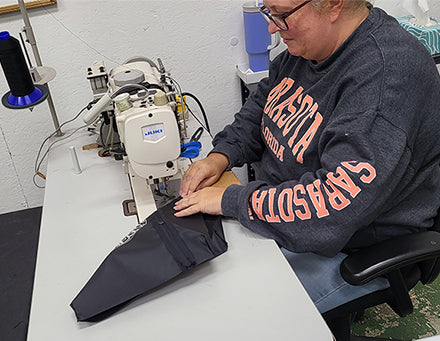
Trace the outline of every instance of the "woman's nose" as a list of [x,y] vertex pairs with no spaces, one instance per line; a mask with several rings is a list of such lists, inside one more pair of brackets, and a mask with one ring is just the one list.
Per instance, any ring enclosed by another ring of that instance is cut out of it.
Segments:
[[271,19],[268,26],[268,30],[270,34],[273,34],[280,30],[280,29]]

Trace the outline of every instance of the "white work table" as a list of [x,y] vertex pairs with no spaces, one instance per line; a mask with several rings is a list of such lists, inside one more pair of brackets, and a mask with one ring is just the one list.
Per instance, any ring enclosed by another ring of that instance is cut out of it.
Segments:
[[[247,230],[234,220],[223,219],[223,226],[229,247],[227,252],[197,268],[151,294],[135,300],[117,313],[98,323],[78,323],[69,304],[109,253],[137,224],[136,216],[124,217],[121,201],[132,198],[128,178],[123,172],[122,163],[111,158],[99,158],[96,150],[82,151],[82,145],[96,142],[96,136],[90,136],[85,132],[78,132],[72,137],[56,145],[49,154],[48,172],[37,259],[28,335],[29,341],[73,340],[90,341],[111,340],[153,340],[157,341],[176,340],[214,341],[235,340],[245,341],[272,340],[330,341],[334,339],[325,323],[274,242],[260,237]],[[74,174],[69,150],[69,146],[75,146],[82,170],[82,174]]]

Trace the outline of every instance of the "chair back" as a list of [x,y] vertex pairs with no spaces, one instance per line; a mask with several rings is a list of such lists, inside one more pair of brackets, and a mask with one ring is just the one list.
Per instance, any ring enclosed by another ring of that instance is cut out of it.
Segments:
[[[439,276],[440,272],[440,257],[432,259],[419,263],[419,267],[421,271],[421,276],[420,280],[423,284],[427,284],[431,283]],[[440,207],[434,220],[434,223],[430,230],[440,233]]]

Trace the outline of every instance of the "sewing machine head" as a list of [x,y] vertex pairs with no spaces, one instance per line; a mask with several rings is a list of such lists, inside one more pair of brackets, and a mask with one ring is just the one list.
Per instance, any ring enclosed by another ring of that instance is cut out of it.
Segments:
[[[184,117],[177,109],[176,96],[177,92],[162,66],[160,70],[150,59],[137,57],[111,70],[108,76],[104,71],[102,61],[99,67],[100,73],[99,77],[107,81],[107,93],[102,98],[107,104],[97,102],[92,111],[92,118],[85,116],[84,121],[89,122],[97,118],[96,113],[100,114],[107,107],[110,100],[114,103],[112,107],[120,140],[123,145],[126,155],[125,160],[137,175],[148,180],[152,180],[167,177],[175,176],[185,170],[186,164],[179,160],[181,145],[186,137],[186,130]],[[93,79],[92,88],[96,94],[96,84],[102,84],[103,81],[97,82],[96,78],[89,74],[89,79]]]
[[[110,119],[115,120],[115,125],[121,145],[125,153],[124,158],[127,174],[145,179],[149,185],[154,185],[157,191],[167,191],[166,184],[169,180],[180,179],[189,165],[189,160],[180,156],[181,152],[181,145],[185,143],[187,138],[185,118],[183,111],[184,103],[178,105],[177,101],[182,99],[171,79],[166,73],[159,59],[159,67],[149,59],[141,57],[136,57],[113,69],[107,74],[102,62],[96,66],[89,68],[89,76],[94,94],[101,98],[83,118],[86,123],[90,123],[98,119],[103,111],[111,111]],[[110,124],[110,130],[114,124]]]

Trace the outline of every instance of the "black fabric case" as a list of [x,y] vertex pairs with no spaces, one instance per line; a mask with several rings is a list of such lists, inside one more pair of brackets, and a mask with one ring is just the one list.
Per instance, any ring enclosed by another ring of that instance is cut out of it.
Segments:
[[183,218],[174,217],[174,201],[159,209],[147,218],[125,237],[121,242],[105,259],[83,288],[70,304],[76,315],[78,321],[98,321],[109,316],[123,304],[165,283],[179,275],[225,252],[227,248],[220,216],[214,216],[203,214],[199,214]]

